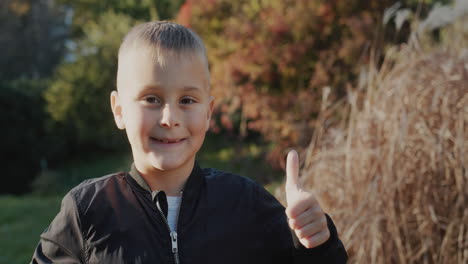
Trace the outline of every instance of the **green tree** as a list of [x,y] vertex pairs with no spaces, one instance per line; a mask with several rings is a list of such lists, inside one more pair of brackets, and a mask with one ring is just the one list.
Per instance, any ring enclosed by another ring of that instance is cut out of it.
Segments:
[[107,11],[96,21],[90,21],[83,25],[83,37],[76,41],[76,48],[70,55],[74,60],[61,64],[56,71],[52,83],[45,93],[45,98],[47,102],[47,109],[55,121],[73,129],[67,130],[75,132],[66,136],[78,139],[76,144],[88,147],[111,148],[116,146],[116,141],[120,139],[113,123],[109,101],[109,93],[115,89],[115,80],[117,55],[119,44],[124,35],[136,21],[124,14],[117,14],[112,11]]
[[59,140],[54,140],[54,144],[49,144],[53,138],[47,134],[47,124],[50,119],[45,110],[45,103],[41,94],[47,88],[47,79],[64,54],[64,41],[68,34],[67,25],[63,22],[67,11],[62,7],[49,0],[5,0],[0,2],[0,49],[3,53],[0,57],[0,121],[2,125],[0,140],[0,154],[1,166],[8,177],[5,183],[0,186],[0,193],[8,193],[21,194],[29,191],[31,182],[40,170],[41,164],[48,158],[48,154],[53,152]]
[[31,0],[2,0],[0,3],[0,44],[2,52],[2,56],[0,56],[0,80],[13,80],[19,78],[33,79],[45,78],[49,76],[54,68],[61,60],[64,50],[64,41],[68,33],[67,27],[64,22],[66,11],[63,7],[53,4],[53,1],[39,0],[35,1]]
[[118,48],[125,34],[136,24],[145,21],[170,18],[178,8],[179,1],[172,1],[128,0],[124,1],[98,0],[62,0],[59,2],[70,7],[73,11],[71,47],[66,60],[56,69],[52,83],[45,93],[47,108],[49,112],[58,125],[65,128],[67,141],[74,142],[73,148],[91,148],[95,150],[104,149],[114,149],[126,142],[120,133],[115,127],[110,109],[109,96],[111,91],[115,89]]
[[182,1],[124,0],[126,1],[96,0],[0,0],[0,45],[3,52],[0,58],[0,98],[1,106],[0,121],[7,127],[2,132],[2,148],[0,154],[8,175],[16,175],[8,184],[0,188],[0,192],[24,193],[28,191],[30,183],[41,169],[40,164],[51,166],[77,153],[88,149],[97,150],[113,149],[125,142],[123,134],[114,128],[109,103],[109,94],[115,87],[115,79],[118,47],[125,33],[134,25],[142,21],[171,18]]

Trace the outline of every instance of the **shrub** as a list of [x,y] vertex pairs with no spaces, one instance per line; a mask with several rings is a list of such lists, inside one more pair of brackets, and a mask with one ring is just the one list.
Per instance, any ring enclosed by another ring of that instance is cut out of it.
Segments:
[[5,178],[5,182],[0,185],[0,194],[5,193],[18,194],[27,193],[30,189],[30,184],[40,169],[41,160],[45,158],[47,145],[46,140],[46,130],[45,125],[47,118],[44,108],[44,103],[38,95],[45,87],[45,82],[41,81],[21,80],[13,82],[4,82],[0,83],[0,122],[2,126],[0,141],[1,150],[0,157]]

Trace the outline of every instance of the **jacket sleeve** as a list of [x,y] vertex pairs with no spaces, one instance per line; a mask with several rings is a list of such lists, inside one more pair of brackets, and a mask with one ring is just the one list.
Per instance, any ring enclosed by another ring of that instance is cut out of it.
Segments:
[[338,236],[337,230],[330,216],[326,214],[327,221],[328,227],[330,231],[330,238],[326,242],[322,244],[317,247],[309,249],[305,248],[300,242],[293,230],[291,232],[295,249],[293,253],[294,257],[294,263],[300,264],[301,263],[318,263],[343,264],[347,262],[348,256],[344,246],[340,240]]
[[34,252],[31,262],[33,264],[60,263],[85,263],[84,254],[84,245],[82,233],[80,227],[80,221],[78,209],[75,201],[70,192],[63,198],[60,211],[51,223],[41,235],[39,243]]

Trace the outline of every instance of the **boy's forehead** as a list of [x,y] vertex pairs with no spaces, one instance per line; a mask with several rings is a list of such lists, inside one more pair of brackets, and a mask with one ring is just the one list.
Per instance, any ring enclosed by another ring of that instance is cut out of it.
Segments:
[[151,47],[147,45],[139,45],[127,49],[119,53],[119,59],[118,57],[119,66],[125,66],[125,64],[135,62],[135,60],[142,61],[152,64],[155,66],[162,67],[166,66],[169,62],[203,62],[208,66],[206,55],[204,52],[195,50],[171,50],[155,47]]
[[[131,49],[119,54],[119,58],[117,76],[117,86],[118,90],[124,89],[132,84],[147,85],[150,80],[154,82],[156,77],[160,81],[173,82],[184,81],[189,82],[183,87],[200,87],[209,90],[210,86],[210,76],[206,56],[196,51],[185,51],[181,52],[171,51],[162,51],[155,55],[155,51],[147,48]],[[184,76],[180,71],[180,76],[173,74],[179,70],[190,76]],[[190,83],[191,81],[198,82],[198,84]],[[149,83],[157,86],[159,83]]]

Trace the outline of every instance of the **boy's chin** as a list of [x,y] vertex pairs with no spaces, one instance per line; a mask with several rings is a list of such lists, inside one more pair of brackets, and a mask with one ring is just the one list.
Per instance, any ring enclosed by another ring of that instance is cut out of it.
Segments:
[[181,169],[190,164],[186,161],[175,158],[166,158],[164,159],[152,159],[151,161],[151,165],[155,168],[161,171],[169,171],[174,170]]

